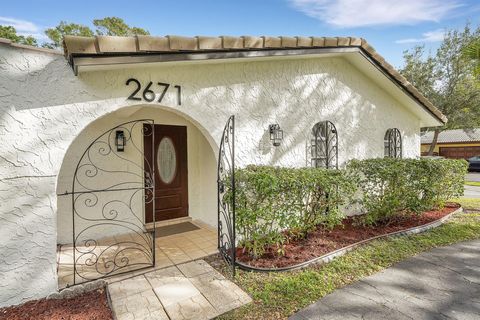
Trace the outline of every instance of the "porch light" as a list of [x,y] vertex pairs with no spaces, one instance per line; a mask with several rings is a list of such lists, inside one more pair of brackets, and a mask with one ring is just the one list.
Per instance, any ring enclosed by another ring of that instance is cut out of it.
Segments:
[[125,135],[123,130],[117,130],[115,136],[115,144],[118,152],[123,152],[125,147],[126,142]]
[[281,142],[283,139],[283,131],[280,127],[279,124],[271,124],[269,127],[270,136],[270,140],[273,142],[273,146],[277,147],[280,146]]

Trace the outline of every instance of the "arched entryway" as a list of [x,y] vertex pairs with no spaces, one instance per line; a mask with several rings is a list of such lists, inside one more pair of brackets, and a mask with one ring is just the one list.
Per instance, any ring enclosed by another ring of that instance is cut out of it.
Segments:
[[[216,153],[212,138],[198,123],[178,112],[159,107],[138,106],[119,109],[92,122],[76,137],[66,152],[57,182],[57,231],[57,242],[59,246],[59,285],[62,287],[134,270],[141,268],[179,263],[213,253],[216,249],[217,210],[216,205]],[[196,235],[192,239],[172,240],[167,237],[182,237],[187,234]]]

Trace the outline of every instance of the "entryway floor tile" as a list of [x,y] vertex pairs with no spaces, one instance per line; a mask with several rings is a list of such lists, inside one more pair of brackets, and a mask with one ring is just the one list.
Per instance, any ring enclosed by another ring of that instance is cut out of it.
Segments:
[[[145,249],[149,250],[149,246],[144,235],[132,234],[123,234],[112,237],[95,240],[96,245],[94,249],[87,247],[77,246],[75,252],[72,245],[62,245],[57,248],[58,285],[60,289],[68,286],[99,278],[108,275],[117,278],[127,278],[133,275],[127,271],[133,271],[141,266],[147,266],[152,263],[148,260],[149,255],[143,254]],[[171,266],[202,258],[217,252],[217,232],[201,221],[192,221],[199,229],[154,239],[156,260],[155,267],[151,267],[150,270]],[[112,266],[119,261],[128,261],[126,266],[120,265],[112,270]],[[72,262],[76,260],[76,269]],[[95,264],[95,257],[99,257],[97,262]],[[125,274],[120,277],[120,273]]]

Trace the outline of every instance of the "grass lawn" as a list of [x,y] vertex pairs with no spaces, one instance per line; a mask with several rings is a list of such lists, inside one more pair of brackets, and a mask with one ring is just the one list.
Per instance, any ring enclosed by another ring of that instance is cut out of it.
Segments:
[[464,209],[473,210],[480,210],[480,198],[466,198],[462,197],[462,198],[452,200],[459,203],[460,203]]
[[[339,288],[391,266],[395,263],[432,248],[469,240],[480,238],[480,211],[458,214],[447,223],[437,228],[422,234],[374,241],[335,260],[325,266],[313,266],[301,271],[278,273],[263,273],[238,271],[235,282],[251,295],[254,301],[250,304],[223,315],[220,319],[281,319],[286,318],[298,310]],[[462,199],[456,200],[467,208],[480,208],[480,199]],[[228,276],[228,271],[223,273]]]
[[479,186],[480,188],[480,182],[476,181],[467,181],[466,180],[465,185],[474,186]]

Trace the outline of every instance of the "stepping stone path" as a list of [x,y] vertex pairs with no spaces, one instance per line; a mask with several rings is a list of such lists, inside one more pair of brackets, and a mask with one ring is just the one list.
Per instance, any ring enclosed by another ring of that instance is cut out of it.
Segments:
[[167,320],[188,319],[210,319],[251,302],[251,298],[235,284],[227,279],[202,259],[153,271],[108,284],[108,289],[114,314],[117,320],[163,319]]

